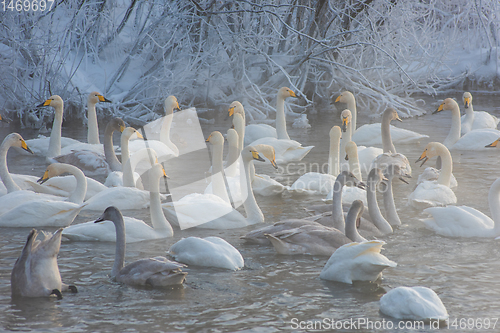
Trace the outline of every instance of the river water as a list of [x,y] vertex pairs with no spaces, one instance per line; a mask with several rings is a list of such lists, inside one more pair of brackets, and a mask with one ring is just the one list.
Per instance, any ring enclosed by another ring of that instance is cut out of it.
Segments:
[[[500,281],[499,242],[492,239],[441,237],[426,229],[421,221],[425,214],[406,205],[407,198],[415,186],[417,176],[424,169],[413,163],[421,155],[427,142],[444,140],[448,132],[451,116],[449,112],[430,114],[438,106],[438,99],[428,99],[423,108],[429,114],[416,118],[407,119],[394,125],[430,135],[429,139],[410,145],[396,145],[398,152],[404,153],[413,164],[413,177],[408,185],[401,183],[394,186],[396,205],[403,225],[391,235],[381,238],[387,243],[381,253],[399,264],[396,268],[385,269],[382,279],[374,283],[356,283],[349,285],[320,280],[319,274],[328,257],[277,255],[272,247],[246,245],[238,238],[256,226],[234,230],[174,229],[175,235],[172,239],[157,240],[127,245],[126,261],[165,254],[169,247],[181,238],[191,236],[220,236],[239,249],[245,260],[245,268],[235,272],[212,268],[189,267],[186,283],[181,287],[166,289],[141,289],[118,284],[108,278],[114,259],[115,244],[63,241],[58,261],[63,281],[78,286],[78,294],[65,294],[63,298],[10,300],[10,272],[25,243],[29,228],[2,228],[0,235],[0,331],[67,332],[163,332],[167,331],[210,332],[272,332],[284,330],[300,331],[313,321],[371,321],[375,328],[355,327],[362,332],[375,331],[398,331],[381,327],[396,327],[400,322],[379,313],[379,298],[397,286],[423,286],[431,288],[438,294],[449,312],[451,322],[465,318],[496,321],[500,312]],[[466,204],[489,215],[487,196],[490,185],[499,176],[498,163],[500,150],[492,149],[485,152],[452,153],[454,161],[454,173],[459,185],[455,190],[459,205]],[[299,165],[288,168],[289,174],[277,174],[270,165],[257,165],[257,172],[264,173],[292,182],[300,175],[294,172],[315,162],[326,163],[329,143],[328,130],[340,121],[336,112],[312,114],[308,116],[311,126],[308,130],[289,128],[290,137],[314,148]],[[321,202],[322,195],[263,198],[256,196],[268,224],[284,219],[306,217],[304,207]],[[13,172],[41,176],[46,166],[44,158],[9,156],[9,169]],[[487,110],[500,117],[500,96],[476,95],[474,100],[476,109]],[[217,114],[215,124],[203,124],[205,138],[214,129],[225,133],[230,123]],[[86,132],[79,128],[63,128],[63,135],[85,140]],[[74,224],[95,219],[101,213],[83,212],[75,219]],[[123,213],[149,221],[149,211],[145,209]],[[358,127],[370,119],[360,114]],[[2,138],[12,130],[4,126],[0,133]],[[435,329],[428,325],[417,332],[430,332]],[[26,131],[21,133],[28,139],[35,133]],[[456,327],[449,328],[455,331],[465,331]],[[454,96],[461,101],[461,92]]]

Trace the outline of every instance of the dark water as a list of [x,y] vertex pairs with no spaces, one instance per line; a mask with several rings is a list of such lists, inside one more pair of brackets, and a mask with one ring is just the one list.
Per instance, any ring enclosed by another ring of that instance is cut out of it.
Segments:
[[[417,175],[423,170],[415,164],[410,185],[395,184],[395,201],[403,224],[391,235],[381,238],[387,242],[382,253],[399,264],[396,268],[386,269],[383,278],[376,283],[356,283],[352,285],[322,281],[318,276],[328,257],[276,255],[273,248],[244,245],[239,236],[254,228],[234,230],[181,230],[174,228],[175,238],[127,245],[126,259],[130,261],[164,254],[173,243],[186,236],[221,236],[239,249],[245,260],[245,268],[236,272],[207,268],[189,267],[186,285],[170,289],[140,289],[117,284],[108,278],[114,258],[115,244],[63,241],[58,261],[63,281],[78,286],[79,294],[66,294],[63,299],[30,299],[12,301],[10,295],[10,272],[25,242],[30,229],[2,228],[0,235],[0,331],[70,332],[89,331],[135,332],[187,331],[236,332],[271,332],[296,328],[299,321],[328,320],[351,320],[389,321],[395,326],[399,323],[379,313],[379,299],[384,293],[397,286],[425,286],[433,289],[440,297],[447,309],[451,319],[470,318],[495,320],[500,314],[500,269],[498,240],[476,238],[467,239],[441,237],[427,230],[420,220],[424,214],[406,205],[407,198],[415,186]],[[500,174],[498,167],[500,150],[493,149],[486,152],[452,153],[454,160],[454,173],[460,185],[455,190],[459,205],[466,204],[489,215],[487,197],[489,186]],[[337,114],[309,115],[311,129],[289,129],[290,136],[303,144],[316,146],[303,161],[304,165],[316,162],[326,162],[328,151],[328,132],[332,125],[339,123]],[[413,163],[420,155],[428,141],[443,141],[449,128],[450,112],[404,120],[394,125],[430,135],[431,139],[412,145],[396,145]],[[322,196],[256,198],[269,224],[290,217],[305,217],[303,208],[320,202]],[[9,156],[9,167],[14,172],[41,175],[46,166],[44,159]],[[475,96],[475,107],[500,115],[500,97]],[[283,181],[294,181],[299,175],[292,172],[302,166],[296,165],[290,168],[292,174],[279,175],[268,165],[257,167],[257,171],[283,177]],[[225,132],[229,124],[218,117],[215,125],[202,125],[205,135],[216,129]],[[84,139],[86,133],[80,129],[65,128],[63,135]],[[75,224],[93,219],[101,214],[85,212],[76,217]],[[148,209],[124,213],[149,221]],[[358,119],[360,124],[369,120],[361,115]],[[424,106],[431,112],[437,104]],[[433,331],[432,327],[426,326],[421,332]],[[10,131],[3,127],[2,137]],[[30,132],[23,135],[29,139]],[[358,331],[373,331],[363,328]]]

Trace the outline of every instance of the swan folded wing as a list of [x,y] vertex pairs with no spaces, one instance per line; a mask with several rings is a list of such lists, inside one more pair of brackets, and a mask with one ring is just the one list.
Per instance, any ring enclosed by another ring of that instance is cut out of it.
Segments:
[[111,171],[108,164],[105,159],[103,154],[88,150],[75,150],[70,153],[54,157],[53,159],[60,163],[64,163],[73,165],[77,167],[83,171],[87,175],[95,175],[106,174]]
[[49,226],[64,227],[70,225],[76,216],[84,206],[85,204],[81,205],[66,201],[36,200],[34,201],[30,201],[17,206],[0,216],[0,226],[9,227],[28,227]]
[[141,259],[126,266],[121,270],[116,278],[116,281],[131,285],[144,285],[148,284],[154,286],[164,286],[174,284],[179,284],[179,279],[184,280],[186,273],[181,271],[181,267],[188,267],[182,264],[171,261],[163,257],[154,257],[156,258]]
[[483,235],[485,231],[489,229],[493,232],[494,225],[494,221],[489,217],[483,213],[473,208],[466,206],[450,206],[446,207],[433,207],[425,209],[424,211],[432,215],[432,218],[423,220],[427,227],[434,230],[438,234],[449,236],[473,237]]

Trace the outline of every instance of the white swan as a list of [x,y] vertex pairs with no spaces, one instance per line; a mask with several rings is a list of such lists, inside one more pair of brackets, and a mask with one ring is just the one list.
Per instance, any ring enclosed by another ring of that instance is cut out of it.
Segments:
[[[383,149],[374,147],[357,146],[359,165],[362,173],[366,175],[372,169],[370,169],[372,161],[378,156],[383,153]],[[353,127],[352,114],[350,110],[346,109],[341,112],[341,117],[342,125],[341,127],[343,132],[340,147],[341,156],[340,157],[340,161],[342,161],[343,155],[346,150],[346,146],[349,142],[353,141],[352,139]],[[346,163],[341,163],[341,170],[345,170],[347,167]]]
[[244,173],[241,178],[241,189],[246,192],[247,196],[243,204],[248,218],[246,218],[229,204],[218,196],[211,194],[206,194],[192,193],[173,203],[167,203],[163,205],[168,220],[172,222],[177,222],[183,229],[196,226],[201,228],[224,229],[239,228],[250,225],[263,222],[264,216],[256,201],[251,187],[249,171],[249,164],[252,159],[263,161],[264,160],[253,147],[249,146],[242,149],[241,156],[244,169]]
[[315,172],[309,172],[301,176],[294,182],[290,188],[290,191],[311,193],[326,194],[330,193],[332,191],[335,180],[339,173],[339,147],[341,135],[341,130],[339,126],[333,126],[329,132],[330,142],[330,146],[328,160],[328,173],[326,174]]
[[214,267],[232,270],[236,271],[244,267],[244,260],[241,254],[236,248],[220,237],[208,237],[204,238],[194,237],[189,237],[182,239],[171,246],[168,252],[175,260],[186,264],[195,266]]
[[31,185],[27,181],[36,181],[37,177],[34,176],[10,174],[8,169],[7,162],[7,154],[11,146],[12,147],[17,147],[22,149],[30,153],[32,153],[30,149],[20,134],[16,133],[11,133],[4,138],[0,147],[0,176],[2,180],[0,194],[3,195],[16,191],[31,189]]
[[93,176],[103,174],[107,174],[112,171],[121,171],[121,164],[115,155],[113,144],[113,135],[114,131],[124,132],[125,124],[121,118],[114,118],[109,121],[106,127],[104,135],[104,144],[94,144],[80,143],[67,146],[61,150],[61,154],[50,159],[51,162],[56,162],[70,164],[75,166],[82,170],[87,176]]
[[450,98],[446,98],[433,113],[436,113],[445,110],[450,110],[452,114],[452,119],[450,131],[443,143],[448,149],[463,150],[484,150],[486,146],[490,144],[500,137],[500,131],[490,128],[473,130],[460,137],[461,131],[460,112],[458,104],[456,101]]
[[[348,91],[343,91],[337,98],[335,102],[347,103],[347,108],[352,112],[353,124],[353,132],[352,141],[355,141],[359,145],[378,145],[382,144],[382,139],[380,135],[381,123],[367,124],[357,128],[357,109],[354,95]],[[394,140],[400,144],[416,142],[429,136],[412,131],[392,126],[390,126],[390,132],[392,135]]]
[[286,123],[284,105],[285,99],[289,97],[296,97],[296,94],[292,90],[287,87],[281,87],[278,91],[277,97],[276,114],[276,120],[275,124],[276,128],[265,124],[255,124],[247,125],[246,128],[244,141],[245,145],[252,145],[253,142],[264,137],[271,137],[279,139],[290,140],[289,136],[286,129]]
[[284,230],[265,235],[269,240],[279,254],[293,255],[298,254],[323,255],[332,255],[340,246],[356,241],[366,241],[359,234],[356,227],[357,221],[362,214],[363,206],[362,201],[355,201],[350,209],[346,219],[345,234],[338,229],[316,224],[305,224],[296,228]]
[[432,206],[442,206],[456,203],[457,199],[455,194],[450,188],[450,183],[452,171],[452,157],[446,146],[438,142],[431,142],[426,147],[420,158],[415,162],[424,161],[422,165],[430,158],[434,156],[440,156],[442,161],[442,167],[438,179],[435,181],[425,181],[419,184],[415,190],[410,195],[408,199],[410,205],[416,208],[422,208]]
[[487,128],[491,128],[496,129],[498,124],[500,120],[496,117],[484,111],[474,111],[472,101],[472,94],[469,92],[464,92],[463,97],[464,106],[466,114],[461,117],[461,132],[463,136],[472,130]]
[[68,286],[62,282],[60,273],[58,268],[57,259],[61,243],[61,235],[62,229],[58,229],[54,234],[47,232],[41,232],[45,239],[39,240],[36,239],[40,232],[34,229],[30,233],[20,256],[15,263],[11,275],[11,289],[12,297],[44,297],[54,295],[59,299],[62,299],[62,291],[69,290],[76,294],[77,290],[76,286]]
[[[150,214],[152,227],[141,220],[131,217],[123,217],[126,231],[126,242],[130,243],[154,239],[173,237],[173,229],[165,217],[162,211],[159,187],[159,181],[165,174],[163,168],[160,164],[156,163],[151,168],[149,172],[150,188]],[[116,242],[115,225],[109,221],[104,221],[100,223],[95,223],[93,221],[72,225],[64,229],[63,236],[74,241],[103,241]]]
[[434,230],[437,234],[452,237],[487,237],[492,238],[500,236],[500,177],[491,185],[488,196],[489,205],[492,218],[473,208],[465,206],[431,207],[423,210],[433,216],[423,221],[428,229]]
[[47,196],[40,196],[39,200],[34,199],[26,202],[22,202],[11,209],[0,215],[0,226],[5,227],[22,227],[55,226],[59,227],[70,225],[76,216],[84,206],[83,201],[85,194],[87,185],[85,175],[77,168],[67,164],[60,164],[56,163],[48,166],[43,176],[40,180],[42,182],[47,179],[61,174],[67,172],[71,173],[77,180],[77,185],[75,190],[70,196],[67,201],[61,201],[61,197],[54,200],[47,199]]
[[391,290],[380,298],[380,312],[391,317],[402,320],[406,319],[411,320],[428,320],[432,319],[437,320],[447,320],[449,317],[447,311],[439,297],[433,290],[426,287],[398,287]]
[[100,144],[99,135],[97,116],[95,107],[98,102],[104,102],[111,103],[111,101],[107,99],[100,93],[94,91],[89,94],[87,102],[87,118],[88,124],[87,143],[92,144]]
[[159,256],[152,258],[138,260],[125,266],[124,262],[126,242],[126,232],[122,214],[116,207],[108,207],[101,216],[94,222],[111,221],[115,224],[116,242],[115,260],[111,273],[111,277],[118,282],[130,285],[160,287],[182,284],[185,280],[187,273],[180,271],[186,265],[171,261],[164,257]]
[[[170,129],[173,118],[174,109],[180,109],[178,102],[175,96],[169,96],[164,101],[165,116],[162,121],[159,138],[157,139],[146,137],[146,140],[134,140],[129,143],[130,154],[132,154],[137,151],[144,148],[153,148],[157,154],[160,162],[164,162],[179,155],[179,148],[170,140]],[[145,127],[146,133],[152,132],[154,138],[155,136],[153,130],[146,125]]]
[[378,240],[360,242],[355,242],[344,245],[337,249],[331,256],[325,265],[320,274],[321,279],[346,283],[351,284],[355,281],[375,281],[382,276],[382,271],[388,267],[395,267],[398,265],[380,253],[385,242]]
[[54,119],[50,138],[45,138],[47,137],[26,140],[26,142],[35,155],[39,155],[49,157],[54,157],[61,154],[61,148],[70,145],[80,143],[80,141],[65,137],[61,137],[61,132],[63,117],[64,103],[61,97],[57,95],[54,95],[49,97],[46,101],[36,107],[52,106],[55,111]]

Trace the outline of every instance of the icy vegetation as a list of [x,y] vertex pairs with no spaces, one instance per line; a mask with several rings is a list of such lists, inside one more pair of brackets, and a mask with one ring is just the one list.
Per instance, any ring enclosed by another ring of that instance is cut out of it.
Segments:
[[[274,118],[276,92],[280,86],[289,86],[302,97],[302,108],[313,102],[325,109],[340,91],[347,89],[358,95],[358,106],[379,114],[389,105],[410,116],[420,112],[411,96],[415,93],[437,94],[452,89],[470,88],[492,91],[498,84],[500,2],[496,0],[347,0],[318,0],[272,1],[159,0],[139,1],[134,0],[84,1],[55,1],[51,10],[22,12],[6,11],[0,16],[0,108],[12,116],[28,114],[33,107],[52,94],[59,94],[65,101],[66,115],[84,119],[87,94],[97,90],[114,102],[97,112],[150,121],[161,110],[165,96],[176,95],[183,106],[216,107],[238,99],[244,104],[250,121]],[[295,113],[305,111],[296,105]]]

